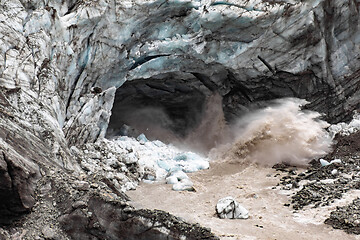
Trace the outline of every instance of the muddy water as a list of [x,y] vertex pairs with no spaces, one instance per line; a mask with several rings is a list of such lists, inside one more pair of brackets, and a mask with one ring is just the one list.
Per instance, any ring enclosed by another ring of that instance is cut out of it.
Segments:
[[[166,211],[194,223],[199,223],[203,226],[211,228],[214,233],[224,239],[275,239],[279,240],[320,239],[360,239],[353,235],[349,235],[339,230],[335,230],[323,223],[337,204],[346,205],[346,200],[336,202],[331,206],[325,208],[309,209],[294,212],[291,207],[286,207],[293,192],[274,188],[281,178],[271,167],[266,167],[282,161],[304,167],[309,160],[323,155],[330,151],[332,141],[325,130],[327,123],[318,120],[319,114],[314,112],[302,111],[300,107],[307,102],[299,99],[282,99],[275,102],[267,108],[258,110],[251,113],[234,123],[227,125],[224,120],[220,95],[215,95],[210,98],[202,123],[186,141],[188,145],[194,147],[194,151],[206,152],[210,150],[209,157],[212,161],[209,170],[189,174],[196,190],[195,192],[180,192],[172,191],[171,186],[163,183],[155,184],[142,184],[134,191],[127,192],[133,201],[135,206]],[[250,218],[245,220],[219,219],[215,214],[215,206],[218,200],[231,195],[242,205],[249,210]],[[349,198],[348,203],[353,199]]]
[[[288,202],[292,192],[273,188],[279,181],[280,176],[275,177],[277,172],[273,169],[253,165],[245,167],[230,163],[212,164],[209,170],[189,174],[196,188],[196,192],[177,192],[171,190],[171,186],[163,183],[155,184],[142,184],[135,190],[127,193],[131,198],[135,206],[167,211],[194,223],[199,223],[203,226],[211,228],[213,232],[222,239],[270,239],[275,240],[302,239],[306,240],[311,239],[360,239],[360,236],[349,235],[340,230],[336,230],[322,223],[330,213],[331,209],[335,209],[335,205],[344,205],[350,202],[355,193],[350,193],[351,197],[336,202],[331,206],[324,208],[309,208],[294,213],[291,208],[283,205]],[[227,196],[234,196],[240,204],[249,210],[250,218],[245,220],[241,219],[236,220],[220,219],[215,215],[215,206],[218,200]]]

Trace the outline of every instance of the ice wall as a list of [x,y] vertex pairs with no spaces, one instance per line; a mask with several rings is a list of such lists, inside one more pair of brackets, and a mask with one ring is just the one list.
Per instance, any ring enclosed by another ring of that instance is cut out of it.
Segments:
[[[228,117],[240,115],[239,110],[262,101],[282,97],[296,97],[305,98],[311,102],[310,108],[325,112],[330,120],[335,122],[347,118],[351,111],[358,107],[359,95],[359,6],[356,2],[335,0],[285,1],[199,1],[173,0],[169,1],[111,0],[85,1],[14,1],[2,1],[0,14],[1,24],[0,85],[9,89],[20,88],[52,107],[52,115],[60,124],[70,145],[95,140],[105,134],[115,93],[113,87],[120,88],[125,81],[136,81],[140,79],[154,79],[159,75],[175,73],[175,78],[185,75],[190,76],[184,84],[200,80],[208,86],[213,86],[224,98],[225,112]],[[197,87],[206,94],[209,89]],[[259,60],[258,55],[266,62]]]
[[[107,140],[103,140],[114,104],[114,97],[124,85],[143,81],[144,87],[135,88],[134,94],[143,100],[150,96],[152,101],[164,97],[164,92],[174,97],[196,92],[204,98],[217,92],[223,99],[222,108],[227,120],[240,116],[251,108],[264,105],[270,100],[283,97],[296,97],[309,100],[308,108],[323,112],[333,123],[348,118],[353,110],[359,108],[360,97],[359,64],[359,3],[351,0],[266,1],[256,0],[245,1],[129,0],[27,0],[0,0],[0,206],[0,224],[8,224],[31,211],[23,232],[13,233],[31,239],[42,235],[44,230],[55,229],[59,236],[64,236],[58,221],[75,238],[87,238],[97,236],[119,238],[130,235],[134,238],[159,239],[159,231],[164,238],[171,232],[180,237],[217,239],[206,229],[182,224],[180,220],[165,214],[171,221],[166,223],[162,221],[149,231],[148,227],[154,225],[154,219],[163,219],[164,213],[142,210],[136,211],[125,202],[127,198],[120,192],[140,180],[136,165],[109,151]],[[94,164],[94,170],[101,169],[100,176],[87,167],[86,160]],[[85,228],[78,228],[80,222],[94,222]],[[115,223],[120,226],[114,231],[108,227]],[[135,217],[129,228],[128,216]],[[179,98],[172,98],[172,103],[175,107]],[[49,217],[39,218],[39,211]],[[200,235],[194,235],[193,229],[198,229]]]

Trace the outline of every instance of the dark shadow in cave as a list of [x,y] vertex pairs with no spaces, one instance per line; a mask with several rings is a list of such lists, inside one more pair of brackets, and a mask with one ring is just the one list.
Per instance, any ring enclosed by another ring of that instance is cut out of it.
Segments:
[[[337,116],[338,111],[331,112],[335,103],[342,107],[342,100],[336,97],[327,83],[317,77],[310,71],[294,74],[283,71],[277,71],[271,76],[264,75],[247,81],[242,81],[240,76],[235,74],[229,70],[225,70],[218,76],[207,76],[206,72],[198,73],[172,72],[159,75],[146,79],[138,79],[127,82],[117,90],[107,133],[108,138],[120,135],[127,135],[135,137],[142,133],[152,140],[157,139],[167,143],[190,141],[191,148],[208,137],[211,141],[215,137],[210,130],[218,131],[212,127],[217,115],[223,114],[225,125],[231,124],[245,114],[254,110],[265,107],[269,104],[271,100],[287,97],[294,97],[308,100],[310,103],[303,108],[327,113],[327,120],[334,121],[343,116]],[[206,102],[211,103],[211,98],[216,92],[221,95],[219,101],[215,101],[214,108],[206,108]],[[124,124],[133,127],[134,131],[125,133],[122,128]],[[215,116],[206,114],[206,109],[213,115],[212,109],[217,109]],[[326,101],[328,97],[337,101]],[[208,121],[210,128],[206,126]],[[204,125],[203,130],[199,132]]]
[[[117,90],[107,133],[108,138],[121,135],[127,135],[135,137],[141,133],[145,133],[146,137],[152,140],[158,139],[167,143],[182,139],[188,135],[200,122],[206,98],[205,93],[199,89],[205,87],[191,73],[169,73],[156,76],[149,79],[139,79],[126,82]],[[128,126],[132,129],[124,128],[124,124]]]

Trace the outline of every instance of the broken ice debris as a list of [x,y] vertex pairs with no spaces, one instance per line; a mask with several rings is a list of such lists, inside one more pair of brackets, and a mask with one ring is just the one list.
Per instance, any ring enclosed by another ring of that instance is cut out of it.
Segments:
[[335,159],[331,161],[330,164],[337,163],[341,163],[341,160],[339,159]]
[[331,164],[326,160],[322,159],[321,160],[320,158],[320,163],[323,167],[329,165]]
[[[187,173],[209,168],[209,160],[195,153],[182,151],[171,144],[167,145],[158,140],[152,141],[147,139],[143,133],[136,138],[125,136],[118,137],[113,140],[119,152],[123,152],[125,156],[124,157],[126,164],[135,163],[139,164],[140,168],[144,169],[143,178],[145,182],[158,181],[166,179],[166,184],[178,184],[172,189],[181,190],[186,190],[193,189],[191,184],[186,181],[181,181],[188,178]],[[152,173],[149,177],[149,171]]]
[[144,134],[143,133],[141,134],[136,138],[140,143],[144,143],[148,141],[148,140]]
[[184,179],[187,179],[188,177],[183,171],[179,170],[178,171],[174,171],[170,173],[170,176],[173,176],[177,178],[179,182],[180,181]]
[[329,162],[327,161],[328,160],[320,159],[320,165],[321,163],[322,167],[327,166],[334,163],[341,163],[341,160],[339,159],[335,159]]
[[167,178],[166,179],[166,183],[169,184],[173,184],[173,185],[172,189],[176,191],[183,191],[187,190],[188,191],[194,191],[193,184],[189,179],[187,175],[183,171],[179,170],[177,171],[171,172]]
[[229,196],[230,197],[226,197],[219,200],[216,206],[216,211],[219,218],[226,219],[224,218],[233,219],[246,219],[249,217],[248,213],[249,213],[247,209],[246,209],[237,202],[233,197]]
[[159,160],[161,159],[157,160],[157,163],[159,167],[167,171],[170,171],[171,168],[169,164],[166,160]]
[[174,176],[170,176],[166,178],[166,183],[169,184],[173,184],[178,183],[178,178]]
[[182,170],[185,172],[193,172],[209,168],[209,163],[208,161],[197,154],[192,152],[183,152],[176,155],[173,160],[175,160],[177,166],[181,166]]
[[356,132],[360,130],[360,113],[356,112],[354,113],[353,120],[348,124],[343,122],[333,125],[331,125],[328,129],[329,132],[332,138],[334,138],[337,133],[338,135],[338,133],[343,136],[347,136]]
[[172,189],[176,191],[194,191],[193,184],[188,178],[186,178],[174,184],[173,185]]

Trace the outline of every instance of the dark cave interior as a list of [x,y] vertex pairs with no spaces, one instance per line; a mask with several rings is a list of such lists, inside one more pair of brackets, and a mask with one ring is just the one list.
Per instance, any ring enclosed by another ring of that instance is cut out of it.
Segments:
[[[151,140],[157,139],[167,143],[181,141],[189,136],[204,120],[207,101],[216,92],[220,94],[221,100],[217,107],[221,109],[226,122],[230,123],[250,111],[264,107],[271,103],[271,100],[289,97],[294,97],[308,100],[309,104],[303,108],[328,114],[324,120],[331,123],[340,120],[348,120],[351,116],[351,110],[345,114],[339,114],[344,112],[336,110],[341,107],[342,100],[335,97],[325,82],[315,77],[313,73],[292,74],[287,72],[280,71],[268,76],[261,76],[252,81],[243,81],[229,70],[223,70],[218,76],[208,77],[204,73],[184,72],[168,72],[145,79],[137,79],[125,82],[122,86],[117,89],[107,133],[107,138],[124,135],[135,137],[143,133]],[[326,95],[335,101],[326,101]],[[211,116],[205,116],[211,121]]]
[[107,138],[120,135],[127,135],[135,137],[143,132],[150,140],[159,139],[165,142],[170,142],[176,139],[181,139],[185,137],[199,124],[206,100],[206,89],[193,75],[181,73],[172,73],[158,76],[148,79],[139,79],[125,82],[121,87],[117,89],[107,134]]

